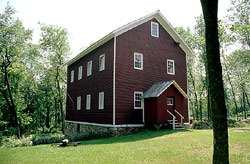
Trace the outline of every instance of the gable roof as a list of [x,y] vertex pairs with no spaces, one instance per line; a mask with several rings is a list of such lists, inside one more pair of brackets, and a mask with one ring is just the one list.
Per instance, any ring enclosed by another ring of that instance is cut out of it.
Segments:
[[180,43],[179,45],[186,54],[188,55],[192,54],[192,50],[190,48],[185,42],[178,34],[173,27],[162,14],[159,10],[158,10],[154,12],[138,19],[123,26],[113,31],[102,38],[96,42],[92,44],[86,49],[79,54],[68,62],[67,65],[70,65],[89,53],[97,48],[107,42],[113,38],[118,36],[126,32],[127,31],[132,29],[154,18],[159,22],[162,26],[170,35],[176,42]]
[[187,99],[188,98],[187,94],[181,89],[181,87],[173,80],[165,82],[160,82],[156,83],[149,89],[143,94],[142,98],[147,98],[158,97],[169,87],[173,84],[176,88],[183,96],[183,97]]

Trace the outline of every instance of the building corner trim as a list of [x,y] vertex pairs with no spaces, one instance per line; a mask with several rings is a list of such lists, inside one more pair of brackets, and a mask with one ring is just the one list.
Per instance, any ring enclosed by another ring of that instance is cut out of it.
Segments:
[[113,58],[114,56],[113,71],[113,124],[115,127],[115,81],[116,67],[116,34],[114,37],[114,54]]

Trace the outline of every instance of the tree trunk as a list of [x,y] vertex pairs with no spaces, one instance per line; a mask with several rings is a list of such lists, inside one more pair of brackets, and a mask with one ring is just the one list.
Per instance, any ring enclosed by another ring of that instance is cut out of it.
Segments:
[[[233,86],[231,80],[230,75],[229,77],[229,72],[227,66],[227,64],[225,63],[224,64],[226,71],[227,76],[231,89],[231,90],[233,97],[235,107],[235,111],[237,118],[238,121],[238,108],[236,100],[236,98]],[[225,62],[225,59],[225,58],[223,54],[222,55]]]
[[[4,62],[3,63],[5,79],[5,83],[7,88],[7,90],[9,97],[10,101],[7,102],[7,103],[9,106],[10,111],[12,115],[14,118],[15,125],[17,129],[17,137],[19,138],[21,137],[21,133],[20,126],[18,120],[16,109],[14,101],[11,90],[9,80],[7,68],[10,64],[10,62],[7,55],[7,51],[6,54],[6,55],[4,59],[3,60]],[[8,62],[8,64],[4,61],[7,60]]]
[[213,128],[214,147],[213,154],[213,164],[229,164],[228,138],[227,115],[227,111],[225,103],[224,94],[224,90],[222,76],[222,69],[220,61],[219,43],[218,36],[218,24],[217,20],[218,4],[218,0],[200,0],[201,2],[205,23],[206,35],[206,48],[207,52],[208,72],[209,85],[211,105],[212,114]]

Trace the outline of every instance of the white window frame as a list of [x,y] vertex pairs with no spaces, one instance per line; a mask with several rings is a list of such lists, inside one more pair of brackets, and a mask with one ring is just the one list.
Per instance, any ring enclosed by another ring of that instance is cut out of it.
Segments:
[[[101,71],[105,70],[105,54],[101,55],[99,57],[99,71]],[[102,66],[102,62],[101,64],[102,60],[101,59],[103,58],[103,67],[100,66]]]
[[89,94],[87,95],[86,96],[86,110],[90,110],[91,108],[91,95]]
[[[159,24],[155,22],[151,22],[151,36],[155,37],[159,37]],[[157,35],[154,35],[153,32],[153,25],[157,25]]]
[[[167,73],[171,75],[175,75],[175,65],[174,60],[169,60],[168,58],[167,63]],[[169,62],[172,62],[173,64],[173,72],[169,72],[169,68],[168,65],[169,67]]]
[[82,66],[79,66],[78,69],[78,80],[81,80],[82,78]]
[[87,64],[87,76],[93,75],[92,74],[92,61],[89,61]]
[[[134,53],[134,69],[143,70],[143,54],[135,52]],[[136,62],[139,62],[137,61],[136,61],[136,57],[137,55],[141,56],[141,62],[140,60],[141,64],[141,67],[136,67]]]
[[81,96],[78,96],[77,99],[77,110],[81,110]]
[[73,83],[74,81],[74,70],[71,70],[71,77],[70,82]]
[[174,99],[172,98],[167,98],[167,105],[169,105],[173,106],[174,102]]
[[136,91],[134,93],[134,109],[143,109],[143,105],[142,102],[143,104],[142,99],[141,97],[141,107],[136,107],[136,101],[138,101],[140,100],[136,100],[136,94],[141,94],[142,97],[143,93],[144,92],[140,92]]
[[99,92],[99,106],[98,104],[99,108],[98,106],[99,109],[104,109],[104,100],[105,100],[104,96],[104,92]]

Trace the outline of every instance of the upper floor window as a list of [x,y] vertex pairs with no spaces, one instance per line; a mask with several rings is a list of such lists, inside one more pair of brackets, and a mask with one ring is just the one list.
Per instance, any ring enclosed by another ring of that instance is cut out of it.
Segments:
[[82,79],[82,67],[81,65],[78,69],[78,80]]
[[99,59],[99,71],[105,70],[105,54],[104,54],[100,56]]
[[142,109],[142,104],[141,97],[143,94],[143,92],[134,92],[134,109]]
[[175,71],[174,60],[167,60],[167,73],[170,74],[174,75],[175,73]]
[[81,108],[81,96],[78,96],[77,99],[77,110],[80,110]]
[[159,24],[155,22],[151,22],[151,36],[158,37],[159,37]]
[[70,81],[71,83],[74,82],[74,70],[72,70],[71,73],[71,80]]
[[92,61],[89,61],[87,64],[87,76],[93,75],[92,74]]
[[104,109],[104,92],[100,92],[99,95],[99,109]]
[[138,69],[143,70],[143,54],[138,53],[134,53],[134,69]]
[[89,93],[86,97],[86,110],[90,110],[91,106],[91,95]]

